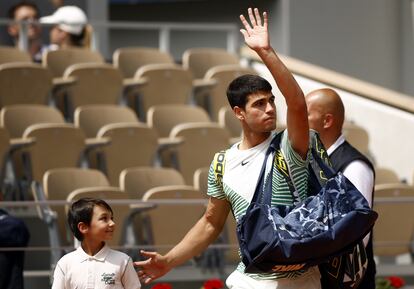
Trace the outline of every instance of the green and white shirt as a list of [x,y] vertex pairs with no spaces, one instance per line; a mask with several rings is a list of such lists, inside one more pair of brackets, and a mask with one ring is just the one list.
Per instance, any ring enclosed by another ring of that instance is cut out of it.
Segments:
[[[218,199],[225,199],[229,201],[235,219],[238,220],[244,215],[253,197],[254,193],[267,150],[274,135],[273,133],[267,140],[252,148],[245,150],[238,150],[239,142],[234,145],[225,152],[225,158],[224,171],[221,181],[215,170],[217,166],[215,157],[210,167],[208,179],[208,195]],[[293,150],[287,136],[287,129],[282,134],[280,148],[288,168],[293,184],[302,200],[307,196],[308,170],[307,168],[309,156],[305,161]],[[285,178],[279,170],[274,167],[272,179],[272,205],[279,204],[293,204],[293,197]],[[240,261],[237,270],[256,279],[268,279],[295,278],[305,273],[305,270],[282,273],[262,274],[252,274],[244,273],[245,265]],[[269,172],[270,165],[273,159],[273,153],[267,158],[266,177]],[[278,156],[273,164],[275,167],[278,162]]]

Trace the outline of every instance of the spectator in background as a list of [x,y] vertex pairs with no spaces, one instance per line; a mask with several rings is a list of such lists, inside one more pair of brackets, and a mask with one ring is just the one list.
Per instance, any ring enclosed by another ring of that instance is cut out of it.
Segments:
[[[23,289],[24,287],[23,273],[24,261],[24,250],[15,251],[0,250],[0,289]],[[30,237],[28,229],[23,221],[9,214],[4,210],[0,208],[0,249],[12,247],[27,247]],[[1,199],[1,192],[0,197]]]
[[[322,142],[326,148],[334,169],[343,173],[365,197],[371,207],[373,202],[374,182],[374,168],[371,162],[361,153],[350,144],[346,140],[342,132],[345,111],[344,106],[340,97],[334,90],[327,88],[311,91],[306,97],[306,101],[308,109],[308,120],[310,128],[316,130],[319,134]],[[358,288],[365,289],[375,289],[375,277],[376,271],[375,262],[373,258],[372,236],[370,235],[364,239],[368,260],[368,265],[367,270]],[[322,277],[322,289],[335,289],[329,288],[324,284],[324,280]]]
[[52,5],[56,9],[60,7],[64,6],[64,1],[62,0],[49,0],[49,1]]
[[86,14],[79,7],[75,6],[64,6],[59,8],[51,15],[39,18],[41,23],[50,24],[55,24],[52,28],[50,32],[50,47],[49,49],[53,50],[62,48],[75,47],[83,47],[88,45],[85,42],[86,35],[87,33],[86,28],[88,20]]
[[12,37],[14,42],[16,46],[18,45],[19,35],[20,30],[19,23],[21,21],[33,21],[35,22],[28,25],[28,42],[29,40],[28,51],[34,61],[39,62],[41,61],[43,47],[41,37],[41,28],[36,22],[39,18],[39,10],[37,6],[34,2],[26,1],[21,1],[10,7],[8,13],[9,18],[16,21],[8,26],[8,34]]

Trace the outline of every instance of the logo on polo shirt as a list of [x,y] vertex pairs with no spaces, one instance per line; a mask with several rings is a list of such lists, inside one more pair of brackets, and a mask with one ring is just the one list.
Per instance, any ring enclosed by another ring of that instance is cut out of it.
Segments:
[[115,273],[104,273],[100,276],[102,276],[101,281],[105,283],[105,285],[114,285],[115,283]]

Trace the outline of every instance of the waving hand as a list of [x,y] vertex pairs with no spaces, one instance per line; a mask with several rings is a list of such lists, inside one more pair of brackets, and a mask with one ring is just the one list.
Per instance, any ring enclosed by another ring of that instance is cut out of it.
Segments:
[[246,43],[251,49],[256,50],[261,48],[265,48],[265,49],[269,48],[270,44],[268,30],[268,19],[266,11],[263,14],[263,24],[262,19],[257,8],[251,9],[253,8],[249,8],[248,13],[250,24],[247,20],[244,15],[240,15],[240,19],[245,29],[241,29],[240,31],[243,35]]

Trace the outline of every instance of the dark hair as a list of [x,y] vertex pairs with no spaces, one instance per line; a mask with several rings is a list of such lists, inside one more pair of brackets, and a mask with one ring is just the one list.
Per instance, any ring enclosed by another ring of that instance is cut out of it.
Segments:
[[112,208],[103,200],[99,199],[89,198],[81,198],[73,203],[69,209],[68,216],[67,220],[70,228],[75,237],[80,241],[82,241],[84,237],[82,233],[78,230],[78,225],[81,221],[89,226],[92,219],[93,214],[93,210],[95,206],[101,206],[109,211],[113,214]]
[[247,97],[253,93],[262,92],[271,92],[272,88],[271,84],[265,79],[257,75],[246,74],[236,78],[229,85],[227,91],[227,98],[231,108],[238,106],[244,109],[247,102]]
[[26,7],[27,6],[33,8],[36,12],[36,17],[38,17],[40,13],[39,10],[38,6],[33,2],[29,1],[22,1],[20,2],[19,2],[10,7],[8,11],[8,18],[13,19],[15,18],[15,14],[18,9],[22,7]]

